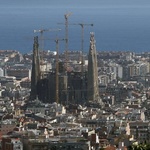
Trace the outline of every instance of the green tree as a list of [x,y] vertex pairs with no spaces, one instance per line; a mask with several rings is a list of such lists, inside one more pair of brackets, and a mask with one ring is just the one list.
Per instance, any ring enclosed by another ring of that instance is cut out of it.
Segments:
[[130,150],[150,150],[150,144],[142,144],[134,145],[134,144],[131,146],[127,148]]

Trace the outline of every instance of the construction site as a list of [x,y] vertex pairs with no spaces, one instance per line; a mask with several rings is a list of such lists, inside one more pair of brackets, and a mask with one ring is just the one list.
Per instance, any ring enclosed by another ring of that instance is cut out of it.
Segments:
[[[51,39],[56,43],[56,53],[54,62],[55,66],[53,70],[43,69],[46,64],[43,53],[44,49],[44,40],[43,33],[45,32],[54,31],[58,32],[62,29],[48,29],[34,30],[34,32],[39,32],[41,36],[34,36],[33,53],[32,69],[31,82],[31,91],[30,100],[35,100],[37,97],[41,101],[45,103],[52,103],[54,102],[64,104],[70,103],[77,104],[82,104],[91,101],[100,102],[98,83],[97,57],[94,35],[93,31],[90,33],[89,46],[89,52],[88,56],[84,56],[84,26],[93,26],[93,24],[76,23],[72,24],[68,24],[68,17],[72,14],[70,13],[64,15],[65,21],[64,26],[65,24],[65,38],[61,38],[57,37],[55,39]],[[68,34],[68,25],[77,25],[81,26],[81,50],[77,52],[79,53],[72,56],[69,54],[73,52],[68,49],[68,41],[69,43]],[[72,62],[69,61],[71,56],[72,58],[70,59],[74,59],[78,60],[78,71],[70,71],[70,67],[72,66]],[[65,43],[64,57],[62,59],[59,53],[59,42],[64,41]],[[88,57],[88,65],[85,65],[85,57]],[[62,22],[58,24],[63,24]]]

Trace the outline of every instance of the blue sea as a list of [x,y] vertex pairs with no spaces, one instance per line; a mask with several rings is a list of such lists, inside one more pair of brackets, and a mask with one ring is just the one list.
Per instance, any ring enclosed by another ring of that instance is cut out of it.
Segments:
[[[59,28],[62,30],[58,32],[52,31],[43,33],[44,42],[43,47],[46,50],[55,50],[56,48],[55,39],[58,38],[62,39],[65,38],[65,21],[64,14],[72,13],[68,18],[68,23],[70,24],[68,27],[69,43],[68,50],[81,50],[81,28],[80,23],[86,24],[84,27],[84,51],[87,52],[89,48],[90,31],[95,33],[96,47],[98,51],[132,51],[137,52],[150,51],[150,0],[0,0],[0,49],[7,50],[17,50],[23,53],[27,53],[32,51],[33,47],[33,37],[38,35],[39,37],[41,33],[34,33],[33,30],[44,29],[49,29],[54,30]],[[60,40],[59,45],[59,51],[63,52],[65,49],[65,42]],[[94,27],[87,25],[89,24],[94,24]],[[78,24],[76,25],[70,25],[72,24]]]

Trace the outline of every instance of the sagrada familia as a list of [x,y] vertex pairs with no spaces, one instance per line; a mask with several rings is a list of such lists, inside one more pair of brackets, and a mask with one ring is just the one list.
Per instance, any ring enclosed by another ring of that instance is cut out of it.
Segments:
[[99,94],[98,72],[97,65],[97,55],[95,41],[94,33],[92,31],[90,34],[90,40],[88,58],[88,67],[87,71],[81,72],[66,72],[58,73],[58,71],[56,67],[54,71],[49,71],[43,78],[40,64],[39,47],[38,40],[38,36],[34,37],[33,52],[32,70],[31,83],[31,89],[30,100],[33,100],[37,98],[41,101],[45,103],[51,103],[55,102],[64,104],[69,103],[80,104],[85,103],[90,101],[93,102],[101,103],[101,100]]

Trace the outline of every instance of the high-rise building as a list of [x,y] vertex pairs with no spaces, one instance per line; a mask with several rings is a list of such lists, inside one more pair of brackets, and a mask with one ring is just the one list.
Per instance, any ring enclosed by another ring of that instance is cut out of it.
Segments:
[[90,33],[90,45],[88,59],[88,77],[87,75],[88,79],[88,101],[93,101],[100,102],[99,92],[98,81],[98,76],[97,61],[97,56],[95,42],[94,33],[92,33],[94,32]]

